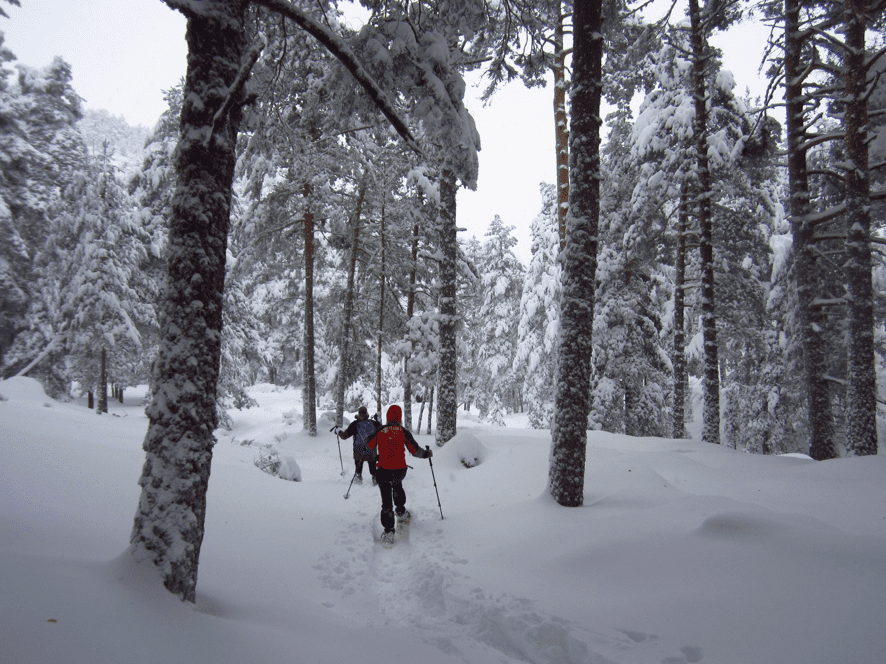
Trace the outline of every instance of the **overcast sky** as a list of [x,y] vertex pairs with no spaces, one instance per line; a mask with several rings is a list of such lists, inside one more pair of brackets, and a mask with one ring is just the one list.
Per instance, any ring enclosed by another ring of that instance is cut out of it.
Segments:
[[[162,91],[171,88],[184,76],[186,64],[185,19],[158,0],[21,0],[22,8],[3,4],[11,19],[0,18],[0,31],[5,32],[6,42],[20,62],[32,66],[45,66],[58,54],[72,65],[75,90],[84,98],[86,108],[105,109],[131,123],[152,127],[165,108]],[[476,98],[480,90],[468,91],[467,106],[476,120],[482,143],[478,192],[460,192],[458,200],[458,225],[469,230],[461,235],[482,237],[496,213],[509,225],[517,227],[518,255],[528,263],[531,221],[540,209],[539,182],[555,180],[552,88],[527,90],[517,82],[502,90],[485,109]],[[750,85],[755,93],[763,91],[756,72],[766,34],[740,28],[723,47],[726,52],[726,67],[735,70],[739,91]]]

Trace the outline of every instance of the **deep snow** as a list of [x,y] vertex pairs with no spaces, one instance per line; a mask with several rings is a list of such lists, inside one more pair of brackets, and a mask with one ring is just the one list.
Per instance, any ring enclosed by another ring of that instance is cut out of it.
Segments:
[[[507,428],[488,428],[466,415],[459,420],[459,435],[432,458],[444,516],[442,520],[428,461],[413,458],[405,484],[413,517],[409,539],[386,551],[371,540],[380,500],[368,480],[343,499],[351,478],[350,441],[342,441],[345,476],[328,419],[321,418],[314,440],[300,433],[300,393],[264,385],[251,390],[261,407],[232,413],[234,429],[217,435],[195,607],[165,592],[150,568],[138,567],[125,554],[136,506],[146,420],[137,393],[99,417],[78,403],[52,402],[32,379],[17,378],[0,383],[0,661],[21,664],[320,662],[537,663],[570,662],[648,664],[870,664],[883,661],[886,648],[886,460],[882,456],[815,462],[806,458],[753,456],[690,440],[638,439],[594,432],[589,435],[584,508],[559,508],[545,492],[550,436],[513,416]],[[296,460],[303,481],[286,481],[258,470],[253,461],[274,451]],[[478,464],[466,469],[460,456]]]

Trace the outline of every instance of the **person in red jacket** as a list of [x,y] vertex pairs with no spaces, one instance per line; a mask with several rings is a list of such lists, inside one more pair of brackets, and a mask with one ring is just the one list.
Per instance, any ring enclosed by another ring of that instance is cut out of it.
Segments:
[[382,542],[392,542],[395,529],[395,514],[400,521],[409,520],[409,512],[405,509],[406,497],[402,484],[407,472],[405,453],[407,449],[413,457],[426,458],[433,456],[431,449],[422,450],[411,433],[401,425],[402,412],[399,406],[393,405],[388,408],[386,416],[387,423],[367,440],[368,447],[378,452],[378,467],[376,473],[382,500],[381,521],[384,530]]

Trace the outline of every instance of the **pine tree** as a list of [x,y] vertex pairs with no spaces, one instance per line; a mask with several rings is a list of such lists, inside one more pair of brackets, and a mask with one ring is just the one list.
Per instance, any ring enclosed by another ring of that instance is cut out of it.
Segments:
[[637,166],[630,158],[630,125],[627,110],[623,109],[610,115],[610,136],[604,152],[604,170],[608,177],[601,204],[600,244],[597,273],[598,292],[595,304],[593,402],[591,418],[594,424],[608,431],[647,436],[668,434],[663,424],[671,419],[668,401],[671,390],[671,367],[667,354],[661,313],[671,298],[672,287],[662,268],[661,248],[665,245],[666,217],[662,206],[644,206],[636,210],[632,204],[632,188],[638,179]]
[[514,362],[517,340],[519,306],[525,270],[512,250],[518,241],[511,234],[515,227],[505,225],[497,214],[485,234],[486,240],[482,246],[479,259],[481,301],[477,310],[479,339],[477,339],[479,379],[476,400],[482,416],[499,425],[504,425],[503,415],[515,409],[510,397],[514,392]]
[[123,367],[137,365],[141,343],[140,327],[151,324],[154,313],[152,307],[142,302],[132,285],[134,274],[144,255],[144,245],[131,221],[129,198],[116,176],[108,146],[104,144],[102,155],[93,157],[92,166],[65,193],[65,207],[58,221],[58,235],[75,239],[74,252],[58,257],[64,277],[60,312],[64,322],[72,377],[84,387],[97,387],[98,395],[106,395],[108,371],[116,382],[126,386],[126,379],[145,378],[144,374],[123,376]]
[[[720,358],[721,349],[738,347],[733,342],[748,323],[732,313],[739,301],[744,305],[754,302],[760,311],[764,295],[757,278],[740,280],[747,275],[746,256],[754,258],[749,266],[767,267],[759,255],[765,239],[757,231],[761,224],[748,222],[755,217],[758,198],[745,174],[737,168],[750,128],[744,105],[731,94],[734,83],[731,75],[720,70],[716,52],[709,52],[704,35],[724,20],[717,12],[690,6],[698,15],[689,33],[678,29],[669,36],[669,42],[652,58],[658,85],[644,100],[633,134],[633,153],[645,159],[640,168],[640,180],[635,189],[635,208],[666,201],[678,222],[675,273],[678,282],[674,304],[674,409],[682,410],[686,382],[683,345],[685,295],[692,281],[694,267],[697,263],[701,294],[688,301],[701,309],[705,382],[705,418],[703,440],[719,442],[721,368],[729,357]],[[674,416],[674,435],[683,434],[685,417]],[[699,255],[688,255],[690,236],[698,239]],[[763,328],[759,314],[750,328],[755,333]],[[726,275],[718,280],[716,298],[714,274]]]
[[602,87],[602,3],[597,0],[575,2],[572,109],[570,136],[570,195],[566,245],[563,260],[563,288],[561,296],[561,318],[555,398],[555,421],[552,430],[552,448],[549,475],[549,490],[558,503],[565,506],[580,506],[583,501],[585,453],[587,420],[590,409],[590,361],[591,357],[598,225],[600,204],[600,106]]
[[[142,492],[130,542],[137,557],[150,561],[161,571],[165,587],[185,600],[194,602],[199,555],[203,537],[207,487],[216,420],[215,395],[221,349],[222,306],[228,231],[237,142],[244,102],[249,101],[243,87],[261,50],[245,46],[245,0],[220,0],[210,3],[196,3],[185,0],[166,0],[167,4],[187,15],[188,69],[184,87],[180,137],[176,160],[177,182],[169,224],[169,274],[161,323],[160,347],[155,367],[155,398],[148,412],[150,422],[145,441],[146,461],[140,482]],[[273,9],[313,35],[350,68],[405,139],[414,140],[385,95],[338,36],[283,0],[261,0],[259,4]]]
[[155,396],[148,412],[150,422],[144,445],[147,456],[140,481],[142,492],[135,518],[131,542],[138,558],[149,560],[162,571],[165,587],[186,601],[195,602],[197,567],[203,536],[207,485],[217,420],[215,402],[221,344],[222,306],[226,251],[235,160],[234,150],[241,117],[242,89],[236,82],[245,46],[243,3],[238,0],[215,2],[209,7],[171,1],[167,4],[187,14],[189,57],[181,117],[181,136],[177,152],[177,181],[169,224],[168,279],[161,318],[160,348],[155,365]]
[[804,365],[806,373],[807,409],[810,422],[810,455],[818,460],[835,457],[834,424],[831,401],[825,370],[826,349],[822,334],[825,328],[822,308],[814,304],[819,291],[814,254],[814,224],[810,199],[807,157],[807,133],[808,129],[806,109],[808,98],[804,90],[804,53],[808,53],[807,42],[811,33],[801,25],[802,3],[795,0],[784,0],[784,57],[785,97],[787,121],[788,169],[790,187],[790,214],[793,231],[793,271],[798,297],[798,326],[804,353]]
[[41,352],[43,348],[32,348],[30,356],[7,357],[7,351],[20,330],[34,326],[25,317],[35,295],[37,276],[33,259],[46,241],[50,224],[48,209],[86,161],[85,147],[75,124],[82,116],[79,97],[72,88],[70,66],[58,57],[48,67],[37,69],[18,64],[18,74],[10,80],[12,73],[6,65],[16,58],[4,45],[0,32],[0,306],[0,360],[5,366],[5,375],[19,370]]
[[548,428],[552,425],[556,341],[559,329],[560,269],[558,258],[560,247],[556,209],[557,204],[556,189],[551,185],[541,185],[542,210],[534,219],[531,225],[532,238],[530,263],[524,279],[521,297],[517,347],[514,363],[514,371],[519,366],[524,367],[523,397],[527,407],[530,427],[538,429]]
[[[436,147],[427,157],[438,186],[434,199],[439,205],[435,227],[430,233],[438,241],[439,289],[438,294],[440,354],[439,358],[437,444],[442,445],[456,434],[457,388],[457,341],[458,313],[457,298],[458,252],[456,214],[456,194],[458,186],[477,187],[479,137],[472,119],[464,106],[465,84],[460,71],[468,59],[479,59],[485,46],[486,10],[485,3],[475,0],[457,4],[432,0],[424,0],[404,7],[394,3],[379,6],[359,37],[369,53],[378,54],[373,59],[377,77],[401,82],[412,123],[422,128],[424,145]],[[404,38],[401,25],[412,25],[416,29]]]
[[878,82],[872,74],[877,57],[869,57],[866,46],[866,31],[873,18],[886,7],[883,1],[871,3],[860,0],[844,0],[845,57],[844,68],[845,94],[845,109],[843,121],[848,162],[846,172],[846,260],[844,267],[849,312],[848,339],[848,383],[847,387],[848,421],[847,448],[856,455],[872,455],[877,453],[877,431],[876,420],[877,386],[874,362],[874,303],[872,283],[872,271],[869,148],[870,141],[868,105],[869,91]]

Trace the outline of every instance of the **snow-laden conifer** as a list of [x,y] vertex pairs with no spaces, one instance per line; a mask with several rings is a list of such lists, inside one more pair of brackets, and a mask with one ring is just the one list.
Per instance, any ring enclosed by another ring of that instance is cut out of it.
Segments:
[[556,189],[551,185],[541,184],[542,209],[531,223],[531,259],[523,281],[514,365],[514,372],[523,371],[523,399],[527,410],[530,426],[541,429],[549,428],[552,422],[556,341],[559,329],[560,273],[559,255],[560,242],[556,209],[557,202]]
[[600,105],[602,89],[603,40],[602,35],[602,1],[576,2],[574,17],[574,35],[572,113],[570,132],[570,193],[560,306],[561,323],[559,336],[555,394],[555,413],[549,474],[549,490],[556,501],[563,506],[578,506],[583,503],[585,450],[589,414],[593,317],[597,255],[597,235],[600,205]]
[[39,356],[46,346],[30,348],[21,355],[6,357],[10,345],[21,330],[34,327],[26,313],[36,294],[35,288],[38,277],[34,260],[46,241],[50,227],[49,207],[85,163],[86,149],[75,123],[82,117],[80,98],[73,89],[71,67],[58,57],[48,67],[36,68],[17,63],[15,72],[9,65],[15,61],[15,55],[5,47],[0,32],[0,359],[6,366],[5,373],[19,371]]

